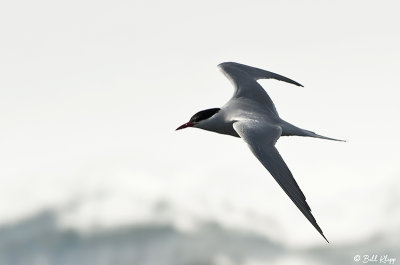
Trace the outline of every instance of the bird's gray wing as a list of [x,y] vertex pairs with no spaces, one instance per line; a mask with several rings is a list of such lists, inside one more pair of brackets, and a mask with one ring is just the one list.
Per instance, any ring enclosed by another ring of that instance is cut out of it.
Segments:
[[276,148],[275,149],[275,144],[279,137],[281,136],[282,130],[279,126],[266,125],[258,121],[252,120],[239,120],[232,125],[238,134],[248,145],[250,149],[257,158],[276,180],[281,187],[304,215],[323,237],[328,242],[321,229],[312,214],[309,206],[304,195],[286,164]]
[[263,79],[274,79],[296,85],[297,86],[302,86],[301,84],[293,80],[281,75],[268,71],[258,68],[246,65],[233,62],[225,62],[218,65],[221,68],[230,67],[239,69],[245,72],[254,79],[256,80]]
[[302,86],[302,85],[290,79],[285,77],[268,71],[237,63],[231,62],[226,62],[218,65],[221,70],[234,85],[234,91],[233,98],[245,98],[260,103],[264,105],[271,111],[275,114],[278,115],[275,107],[272,101],[266,92],[263,88],[257,81],[259,79],[274,79],[287,82],[298,86]]

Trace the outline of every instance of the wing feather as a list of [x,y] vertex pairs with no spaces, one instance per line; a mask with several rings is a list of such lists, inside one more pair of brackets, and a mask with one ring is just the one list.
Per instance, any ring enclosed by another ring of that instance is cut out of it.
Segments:
[[300,84],[286,77],[264,70],[245,65],[232,62],[226,62],[218,65],[218,66],[226,76],[234,85],[234,91],[233,98],[245,98],[261,104],[271,111],[274,115],[279,116],[275,106],[273,102],[267,93],[261,85],[256,81],[259,79],[274,79],[290,83],[296,85],[301,86]]
[[274,145],[281,134],[282,130],[279,126],[265,126],[261,127],[260,123],[255,121],[237,121],[232,125],[242,139],[246,142],[253,153],[257,158],[270,173],[289,197],[303,214],[322,236],[329,244],[329,242],[324,235],[322,230],[317,223],[313,215],[304,195],[293,176],[283,159]]
[[293,80],[286,77],[269,71],[254,67],[246,65],[233,62],[226,62],[219,65],[217,65],[221,68],[229,67],[233,67],[241,70],[245,72],[254,79],[256,80],[263,79],[274,79],[292,84],[294,85],[304,87],[301,84]]

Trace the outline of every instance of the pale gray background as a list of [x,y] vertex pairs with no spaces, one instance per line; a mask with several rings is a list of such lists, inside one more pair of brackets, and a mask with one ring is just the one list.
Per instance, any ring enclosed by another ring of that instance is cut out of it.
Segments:
[[[353,264],[354,254],[386,254],[399,260],[400,212],[399,117],[400,22],[398,1],[92,1],[4,1],[0,6],[0,237],[0,264],[83,264],[218,264]],[[242,140],[193,129],[175,132],[176,128],[201,109],[222,106],[232,94],[232,86],[215,66],[223,61],[234,61],[266,69],[286,76],[304,84],[304,88],[270,80],[260,81],[275,102],[281,117],[301,127],[329,136],[349,140],[345,143],[295,137],[279,139],[277,146],[304,192],[316,218],[331,243],[327,245],[247,148]],[[168,230],[169,236],[164,241],[157,237],[160,227]],[[118,236],[121,229],[127,238],[127,243]]]

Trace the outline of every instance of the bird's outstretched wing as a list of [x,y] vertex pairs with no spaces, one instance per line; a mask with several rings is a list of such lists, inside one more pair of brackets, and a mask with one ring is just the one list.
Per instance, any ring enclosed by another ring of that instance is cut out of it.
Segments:
[[253,153],[262,164],[267,169],[290,198],[309,221],[325,239],[329,243],[312,214],[309,206],[304,195],[286,164],[276,148],[274,146],[276,142],[281,135],[282,129],[278,126],[265,125],[265,123],[253,120],[239,120],[232,125],[240,137],[246,142]]
[[263,88],[257,81],[259,79],[274,79],[290,83],[298,86],[302,86],[302,85],[290,79],[280,75],[268,71],[237,63],[231,62],[226,62],[218,65],[218,66],[227,77],[234,85],[234,91],[233,98],[245,98],[260,103],[264,105],[275,114],[278,115],[275,107],[272,101],[266,92]]
[[245,72],[254,79],[256,80],[261,79],[274,79],[296,85],[297,86],[303,86],[299,83],[293,80],[281,75],[268,71],[258,68],[238,63],[232,62],[225,62],[218,65],[218,66],[223,69],[229,67],[240,69],[240,70]]

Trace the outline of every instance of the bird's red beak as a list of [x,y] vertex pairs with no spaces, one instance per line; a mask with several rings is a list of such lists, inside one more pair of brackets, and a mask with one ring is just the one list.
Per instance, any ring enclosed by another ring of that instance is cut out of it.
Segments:
[[194,126],[194,124],[190,122],[188,122],[178,127],[176,130],[184,129],[185,128]]

